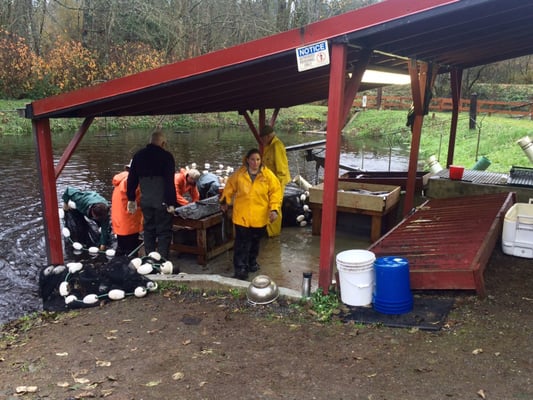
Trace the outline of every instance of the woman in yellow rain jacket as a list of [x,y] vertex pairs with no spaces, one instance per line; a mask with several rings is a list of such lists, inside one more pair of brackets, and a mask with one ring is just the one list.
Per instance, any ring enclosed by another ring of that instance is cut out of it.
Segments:
[[234,268],[234,277],[238,279],[248,279],[248,272],[256,272],[259,268],[257,262],[260,240],[264,234],[266,225],[277,219],[281,209],[282,196],[281,187],[278,179],[271,170],[262,165],[261,152],[257,149],[251,149],[247,153],[242,167],[229,177],[221,197],[221,210],[226,211],[229,205],[233,205],[232,219],[235,229],[234,254],[233,260]]
[[117,237],[117,255],[128,255],[138,248],[141,242],[139,235],[143,228],[143,217],[141,209],[139,205],[140,199],[140,189],[137,187],[136,194],[137,209],[134,214],[130,214],[127,209],[128,198],[127,197],[127,178],[129,174],[129,165],[126,165],[125,170],[113,176],[112,183],[114,187],[112,196],[111,209],[111,220],[112,228]]

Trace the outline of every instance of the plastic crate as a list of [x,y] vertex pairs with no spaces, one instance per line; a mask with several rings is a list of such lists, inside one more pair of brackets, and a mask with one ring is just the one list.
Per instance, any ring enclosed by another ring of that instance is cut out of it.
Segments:
[[505,215],[502,233],[502,249],[505,254],[526,258],[533,258],[533,199],[529,199],[529,203],[516,203],[507,211]]

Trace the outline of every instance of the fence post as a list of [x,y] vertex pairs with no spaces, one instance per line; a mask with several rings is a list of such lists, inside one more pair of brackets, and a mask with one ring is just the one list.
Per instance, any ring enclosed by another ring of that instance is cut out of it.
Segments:
[[470,100],[469,122],[469,129],[471,130],[476,129],[477,108],[477,94],[472,92]]

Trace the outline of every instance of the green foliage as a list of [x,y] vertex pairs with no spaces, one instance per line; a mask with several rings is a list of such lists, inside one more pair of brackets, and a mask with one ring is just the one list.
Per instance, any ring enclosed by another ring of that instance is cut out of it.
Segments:
[[31,73],[34,60],[34,55],[24,39],[16,35],[13,35],[6,31],[0,29],[0,96],[7,98],[20,98],[28,88],[28,83]]
[[512,84],[514,85],[503,84],[479,83],[473,86],[472,91],[476,93],[479,99],[490,100],[495,100],[509,102],[530,102],[533,97],[533,85],[526,85]]
[[39,93],[34,89],[29,91],[32,97],[43,97],[58,94],[91,85],[98,78],[98,69],[95,55],[89,50],[83,47],[81,43],[73,41],[66,41],[58,40],[50,52],[47,53],[45,57],[38,57],[32,72],[32,80],[36,83],[41,82],[40,85],[32,85],[32,87],[39,88]]
[[229,294],[231,295],[233,299],[237,300],[243,298],[244,296],[244,292],[240,289],[234,288],[230,288],[229,290]]
[[[503,115],[479,115],[476,122],[476,129],[469,130],[469,113],[461,113],[459,117],[453,163],[470,169],[481,156],[485,156],[492,162],[488,170],[492,172],[508,173],[512,165],[529,165],[529,161],[516,141],[532,132],[532,120],[511,118]],[[405,124],[407,115],[406,111],[378,110],[370,110],[361,113],[344,130],[362,139],[370,137],[382,141],[385,149],[390,143],[388,136],[402,132],[397,139],[404,141],[405,145],[410,146],[410,130],[406,132]],[[428,170],[425,159],[434,154],[444,168],[448,155],[448,143],[450,136],[451,113],[431,113],[424,120],[422,132],[419,156],[419,170]]]
[[315,314],[316,312],[317,319],[321,322],[329,322],[334,314],[338,313],[340,304],[337,294],[334,292],[329,292],[328,294],[324,294],[321,287],[311,294],[312,309]]
[[50,322],[54,322],[62,318],[69,318],[78,314],[75,312],[60,314],[53,312],[42,311],[44,312],[34,312],[0,326],[0,344],[10,345],[18,341],[21,341],[24,334],[32,330],[33,328],[41,326]]
[[137,42],[135,43],[126,43],[120,46],[117,46],[112,49],[109,56],[109,61],[103,67],[103,77],[107,80],[134,74],[143,71],[157,68],[165,63],[164,55],[145,44]]

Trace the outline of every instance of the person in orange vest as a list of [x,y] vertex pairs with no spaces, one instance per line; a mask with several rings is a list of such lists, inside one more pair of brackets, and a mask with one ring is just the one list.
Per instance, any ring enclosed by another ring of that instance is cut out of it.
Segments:
[[[263,164],[271,170],[276,176],[280,182],[282,197],[284,194],[285,187],[291,180],[291,179],[286,151],[284,144],[276,135],[273,129],[270,125],[265,125],[260,132],[260,137],[264,147],[263,149],[262,160]],[[282,223],[281,206],[280,208],[278,218],[272,222],[268,224],[266,229],[269,237],[279,236],[281,232]]]
[[200,200],[200,195],[196,185],[196,183],[200,176],[200,172],[196,169],[192,169],[188,170],[182,168],[180,171],[175,173],[174,181],[176,192],[176,199],[179,206],[183,206],[196,201]]
[[111,208],[111,220],[112,228],[117,237],[117,244],[116,255],[130,255],[136,257],[138,254],[138,249],[142,242],[140,238],[140,234],[143,229],[143,217],[140,205],[140,190],[137,186],[136,193],[136,198],[137,208],[133,214],[129,213],[127,207],[128,200],[127,193],[127,180],[131,164],[131,160],[123,171],[115,175],[112,180],[114,188],[112,195]]

